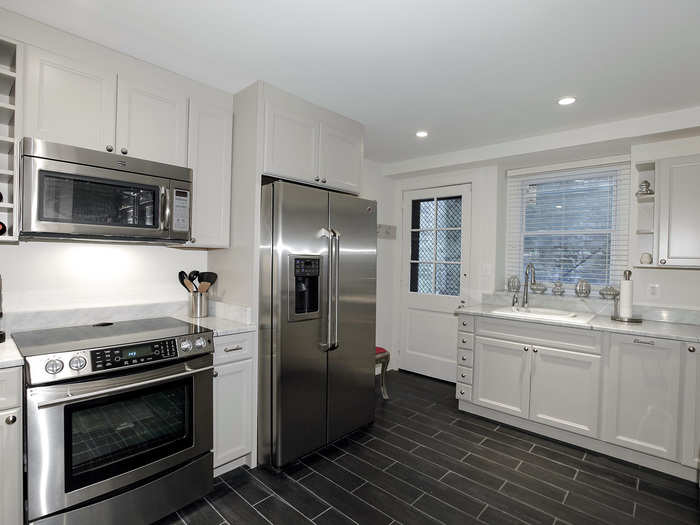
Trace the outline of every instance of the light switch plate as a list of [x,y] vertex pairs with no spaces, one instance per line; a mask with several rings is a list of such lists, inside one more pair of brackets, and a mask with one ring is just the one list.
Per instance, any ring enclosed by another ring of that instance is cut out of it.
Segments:
[[377,238],[379,239],[396,240],[397,231],[397,227],[394,225],[377,224]]

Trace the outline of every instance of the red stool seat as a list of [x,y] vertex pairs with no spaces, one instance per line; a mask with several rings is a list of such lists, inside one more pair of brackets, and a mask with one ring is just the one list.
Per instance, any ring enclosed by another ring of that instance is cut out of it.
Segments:
[[377,346],[375,349],[375,354],[387,353],[388,352],[385,348]]

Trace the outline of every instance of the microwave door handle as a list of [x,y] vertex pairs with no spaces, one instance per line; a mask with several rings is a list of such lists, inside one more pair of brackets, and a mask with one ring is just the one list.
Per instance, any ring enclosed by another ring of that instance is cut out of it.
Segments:
[[162,228],[165,232],[169,230],[170,216],[170,189],[161,187],[160,204],[160,212]]
[[59,405],[72,403],[78,401],[88,400],[106,395],[134,390],[146,386],[153,385],[169,381],[174,379],[187,377],[214,369],[213,365],[201,368],[169,375],[163,377],[151,379],[134,383],[98,390],[83,394],[62,396],[62,397],[37,403],[37,408],[44,408]]

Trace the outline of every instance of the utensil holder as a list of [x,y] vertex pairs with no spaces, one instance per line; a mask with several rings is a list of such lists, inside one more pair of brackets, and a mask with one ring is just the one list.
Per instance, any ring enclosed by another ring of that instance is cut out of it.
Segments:
[[206,293],[196,291],[190,293],[190,317],[195,318],[202,318],[208,316],[208,298]]

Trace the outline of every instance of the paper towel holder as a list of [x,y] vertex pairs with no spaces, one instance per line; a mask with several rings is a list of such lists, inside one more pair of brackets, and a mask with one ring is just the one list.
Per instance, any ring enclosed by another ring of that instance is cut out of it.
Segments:
[[615,321],[629,323],[642,323],[643,319],[639,316],[635,316],[628,318],[621,317],[619,314],[619,306],[620,296],[616,295],[614,298],[613,309],[612,316],[611,314],[611,319]]

